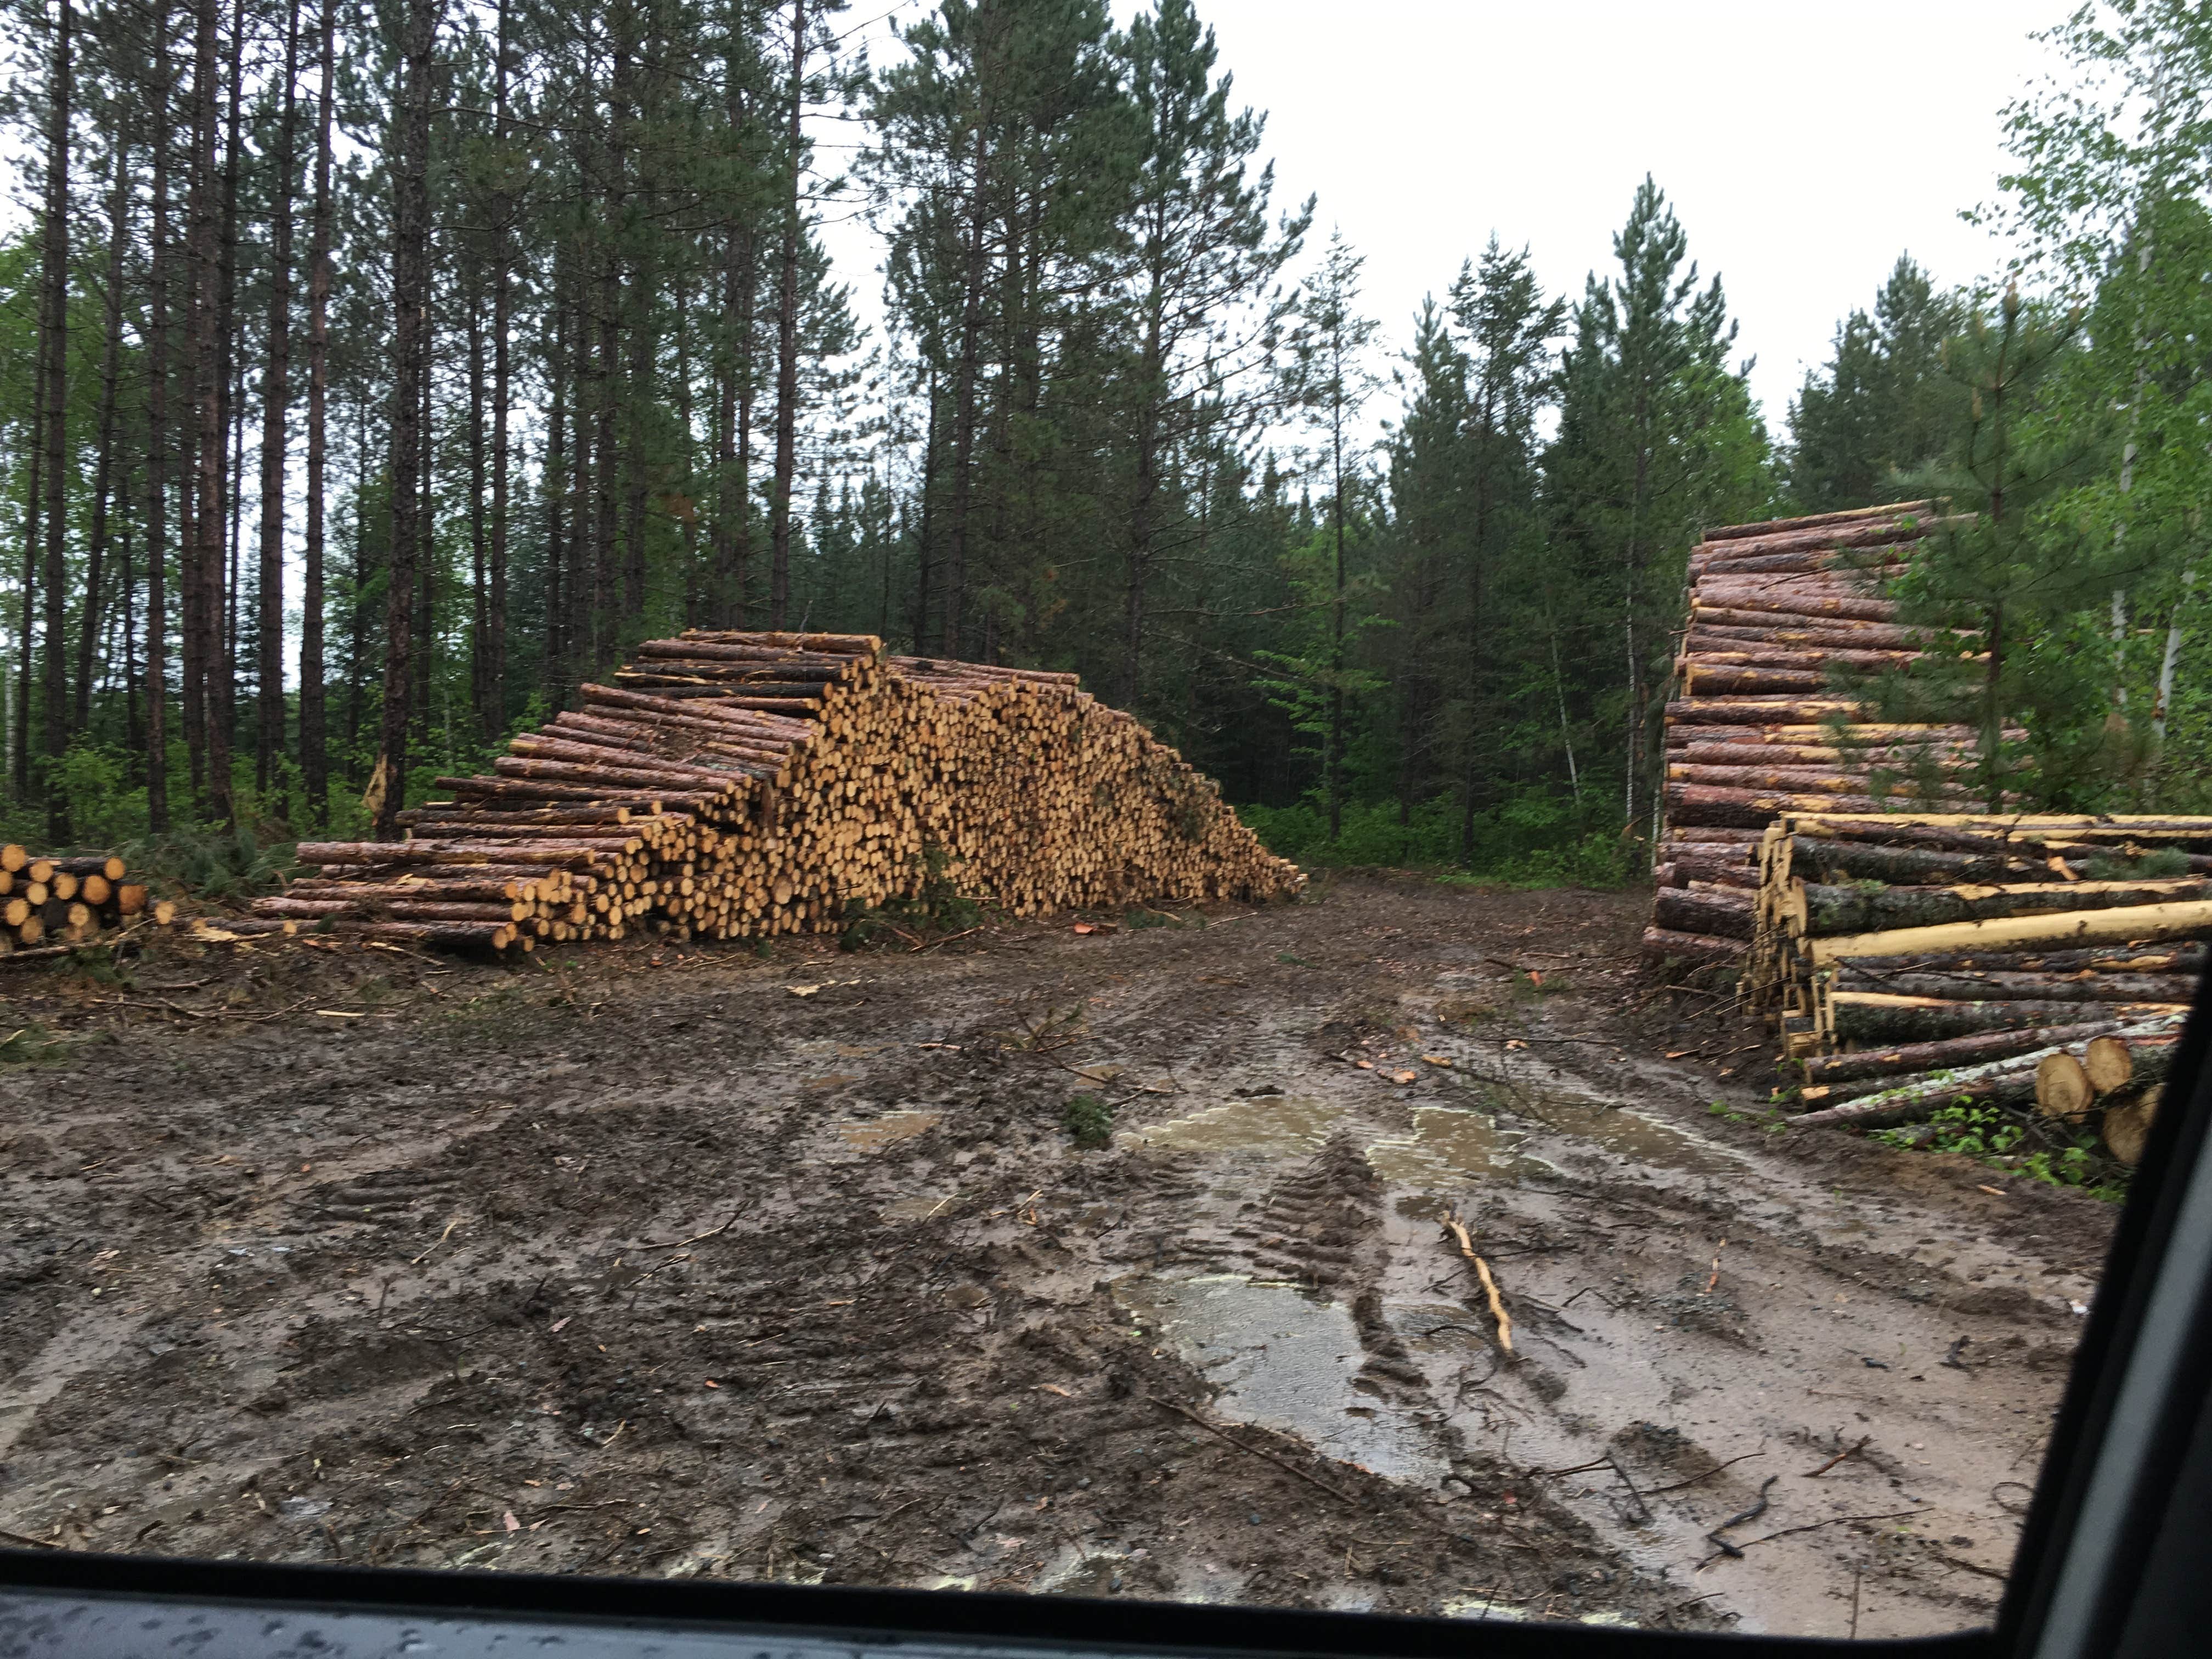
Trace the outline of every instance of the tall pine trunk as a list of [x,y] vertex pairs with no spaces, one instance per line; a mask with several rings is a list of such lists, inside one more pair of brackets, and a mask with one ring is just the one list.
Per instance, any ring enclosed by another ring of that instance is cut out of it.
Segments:
[[[511,324],[514,199],[503,188],[495,198],[493,269],[493,403],[491,513],[480,727],[487,741],[495,739],[506,724],[507,619],[510,492],[509,414],[512,398]],[[502,170],[507,163],[510,45],[508,0],[497,0],[494,139]]]
[[[35,352],[33,417],[29,439],[18,624],[15,720],[10,737],[14,788],[19,800],[28,800],[31,792],[30,728],[35,659],[35,622],[41,564],[46,392],[46,357],[42,343]],[[43,324],[44,301],[41,294],[40,318]]]
[[407,0],[402,44],[402,103],[395,181],[392,289],[394,309],[391,535],[386,614],[386,641],[375,819],[378,837],[391,839],[405,801],[418,557],[427,514],[422,493],[422,407],[428,377],[429,214],[428,172],[434,46],[440,0]]
[[309,252],[308,392],[300,668],[299,748],[302,781],[311,819],[318,827],[328,824],[329,813],[325,644],[325,550],[328,439],[329,322],[334,208],[331,188],[336,10],[339,0],[323,0],[319,19],[316,155]]
[[945,656],[959,655],[972,500],[973,470],[982,346],[988,195],[985,182],[990,103],[987,94],[979,111],[973,148],[963,262],[962,319],[954,392],[952,477],[943,577],[944,596],[941,648]]
[[207,792],[209,622],[213,607],[208,573],[216,560],[221,524],[222,435],[218,383],[216,238],[218,218],[218,0],[195,0],[191,167],[187,194],[186,264],[188,298],[185,359],[188,380],[190,469],[181,515],[179,564],[181,641],[181,700],[191,784],[196,811],[204,814]]
[[113,179],[110,205],[110,237],[104,277],[106,290],[96,443],[94,498],[87,544],[85,588],[80,619],[72,724],[79,730],[88,729],[95,649],[102,630],[105,568],[114,468],[123,313],[122,301],[123,260],[130,210],[128,142],[120,132],[114,137]]
[[288,459],[292,246],[294,228],[292,201],[295,173],[296,84],[300,21],[298,0],[288,0],[281,111],[276,159],[279,176],[272,203],[267,359],[264,374],[260,471],[259,563],[257,589],[257,701],[256,787],[264,793],[270,787],[277,761],[284,751],[286,720],[283,664],[284,606],[283,602],[284,494]]
[[170,827],[167,781],[167,495],[169,471],[169,290],[173,258],[168,227],[169,162],[171,152],[169,118],[174,78],[167,49],[168,12],[167,3],[157,4],[153,26],[157,46],[151,140],[153,160],[149,285],[147,428],[147,566],[145,683],[145,766],[149,830],[159,835]]
[[487,500],[489,490],[488,454],[484,427],[487,358],[483,286],[471,273],[465,280],[465,306],[468,383],[468,411],[465,442],[470,488],[467,508],[471,559],[470,629],[471,714],[480,735],[486,735],[489,614]]
[[[44,575],[43,710],[46,753],[57,768],[70,739],[65,642],[67,491],[66,425],[69,171],[69,141],[72,95],[72,0],[60,0],[53,38],[49,90],[46,206],[42,244],[40,349],[44,364],[42,406]],[[58,843],[68,838],[67,801],[58,775],[46,779],[49,834]]]
[[232,753],[236,729],[237,569],[243,458],[243,369],[234,325],[238,290],[239,198],[243,167],[242,120],[245,28],[244,0],[233,0],[228,47],[228,103],[216,248],[216,309],[210,422],[212,459],[203,461],[203,472],[216,480],[211,500],[201,504],[208,594],[204,609],[208,792],[211,812],[223,823],[234,819]]
[[790,591],[791,505],[795,480],[795,429],[798,395],[798,292],[803,224],[800,195],[803,156],[801,127],[805,88],[806,0],[792,0],[793,9],[787,140],[789,154],[779,276],[778,327],[779,337],[775,467],[770,520],[770,629],[786,629]]
[[[1342,431],[1344,415],[1340,394],[1332,409],[1332,516],[1334,543],[1334,578],[1330,628],[1330,659],[1332,676],[1328,700],[1328,721],[1324,762],[1324,785],[1328,812],[1330,842],[1340,840],[1342,810],[1342,775],[1346,739],[1346,700],[1343,683],[1346,658],[1347,587]],[[1343,366],[1340,353],[1334,383],[1340,387],[1343,385]]]
[[556,710],[567,707],[568,685],[568,605],[569,466],[567,456],[567,431],[570,385],[568,342],[569,316],[559,263],[556,255],[550,321],[549,399],[548,432],[541,486],[546,516],[544,684],[547,704]]

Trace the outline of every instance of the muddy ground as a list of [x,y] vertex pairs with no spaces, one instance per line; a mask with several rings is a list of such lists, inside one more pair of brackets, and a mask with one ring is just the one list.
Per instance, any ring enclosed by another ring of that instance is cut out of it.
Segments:
[[[163,943],[118,985],[16,972],[1,984],[0,1232],[0,1541],[178,1555],[1010,1589],[1872,1637],[1955,1629],[1990,1619],[2112,1218],[2108,1206],[1962,1161],[1763,1124],[1756,1027],[1656,989],[1632,953],[1643,897],[1343,880],[1295,907],[1076,934],[1066,922],[999,926],[921,953],[600,947],[510,968],[305,943],[272,949]],[[1111,1146],[1086,1151],[1066,1127],[1078,1095],[1112,1109]],[[1444,1222],[1461,1219],[1511,1317],[1510,1355],[1474,1267]]]

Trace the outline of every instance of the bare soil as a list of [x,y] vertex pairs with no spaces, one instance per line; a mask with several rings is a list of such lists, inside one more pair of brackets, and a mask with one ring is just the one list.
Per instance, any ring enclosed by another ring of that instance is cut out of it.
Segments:
[[[1077,934],[1067,921],[995,926],[921,952],[600,947],[508,968],[302,941],[270,949],[162,942],[118,985],[16,972],[1,986],[0,1193],[0,1542],[179,1555],[1042,1591],[1875,1637],[1960,1628],[1990,1618],[2111,1224],[2108,1206],[1966,1162],[1765,1124],[1756,1027],[1652,985],[1633,955],[1640,895],[1459,891],[1410,880],[1346,879],[1292,907]],[[1447,1212],[1464,1223],[1512,1318],[1510,1353]],[[1085,1150],[1066,1127],[1078,1095],[1112,1109],[1112,1144]]]

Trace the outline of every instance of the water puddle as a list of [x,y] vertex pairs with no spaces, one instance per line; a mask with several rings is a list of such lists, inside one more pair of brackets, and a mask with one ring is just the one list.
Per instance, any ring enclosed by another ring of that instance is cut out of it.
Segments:
[[860,1152],[872,1152],[891,1144],[917,1136],[936,1125],[941,1120],[940,1113],[907,1109],[891,1112],[876,1119],[839,1126],[839,1133],[848,1146]]
[[1116,1296],[1142,1328],[1165,1335],[1218,1391],[1212,1408],[1219,1417],[1293,1434],[1323,1453],[1394,1479],[1433,1485],[1449,1467],[1421,1427],[1396,1416],[1355,1384],[1366,1356],[1348,1310],[1285,1285],[1229,1274],[1176,1280],[1139,1279],[1117,1285]]
[[1536,1120],[1548,1129],[1644,1165],[1706,1175],[1741,1170],[1742,1161],[1729,1151],[1680,1128],[1656,1121],[1628,1109],[1577,1096],[1559,1093],[1517,1094],[1512,1102],[1516,1113]]
[[1178,1119],[1116,1133],[1115,1142],[1123,1147],[1149,1146],[1196,1152],[1273,1153],[1316,1152],[1343,1116],[1342,1109],[1309,1097],[1276,1096],[1235,1101]]
[[1527,1132],[1501,1128],[1487,1113],[1461,1109],[1424,1107],[1416,1109],[1412,1134],[1379,1140],[1366,1149],[1368,1164],[1386,1181],[1407,1186],[1427,1187],[1440,1182],[1511,1173],[1518,1158],[1513,1143]]

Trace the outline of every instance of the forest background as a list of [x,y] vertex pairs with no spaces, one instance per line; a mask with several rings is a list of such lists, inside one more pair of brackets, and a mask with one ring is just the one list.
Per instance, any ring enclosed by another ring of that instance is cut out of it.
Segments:
[[[0,836],[49,844],[150,842],[222,879],[273,866],[295,834],[362,832],[560,707],[635,641],[692,625],[872,632],[904,650],[1075,671],[1214,774],[1276,850],[1308,861],[1425,866],[1482,879],[1620,881],[1638,872],[1662,778],[1657,738],[1688,550],[1705,526],[1936,495],[1972,521],[1930,542],[1915,613],[1992,627],[2002,648],[1960,682],[1863,688],[1900,711],[1979,698],[1992,787],[2054,809],[2212,809],[2212,696],[2202,672],[2212,284],[2212,23],[2180,0],[2087,6],[2050,39],[2065,74],[2006,111],[2010,171],[1982,215],[2021,253],[2013,268],[1945,284],[1904,256],[1771,427],[1754,401],[1729,299],[1656,181],[1623,179],[1626,219],[1580,294],[1543,292],[1528,251],[1492,237],[1394,338],[1367,313],[1359,254],[1272,175],[1261,113],[1243,107],[1191,0],[1159,0],[1118,27],[1103,0],[948,0],[900,27],[901,52],[872,68],[837,0],[617,0],[586,16],[526,0],[15,0],[5,106],[32,218],[0,257]],[[886,247],[881,327],[865,331],[821,238],[825,214],[865,211]]]

